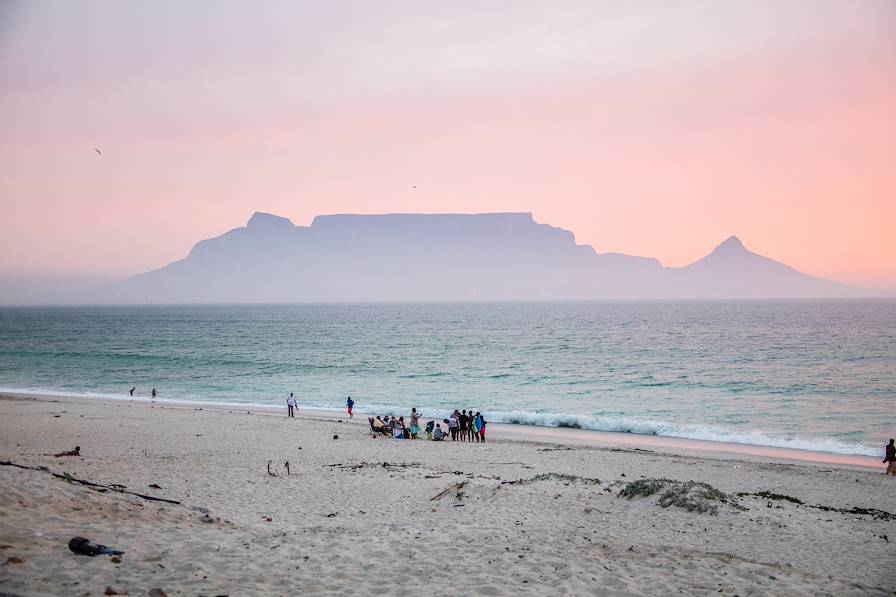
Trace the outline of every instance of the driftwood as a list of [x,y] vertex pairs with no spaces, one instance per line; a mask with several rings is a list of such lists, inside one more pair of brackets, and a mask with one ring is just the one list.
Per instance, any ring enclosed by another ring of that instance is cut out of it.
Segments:
[[272,463],[272,460],[269,460],[267,464],[267,473],[270,475],[268,476],[277,477],[278,475],[276,471],[272,471],[271,467]]
[[461,494],[460,490],[468,483],[465,481],[463,482],[457,483],[450,486],[437,494],[430,499],[430,501],[434,501],[444,496],[453,490],[458,491],[458,494]]
[[64,480],[71,483],[75,483],[91,487],[100,488],[134,496],[146,500],[163,502],[177,505],[181,505],[181,502],[164,498],[142,494],[126,490],[123,485],[114,484],[106,485],[76,478],[68,473],[56,473],[47,468],[42,466],[38,467],[19,464],[8,461],[0,461],[0,466],[10,466],[22,469],[46,472],[57,478]]

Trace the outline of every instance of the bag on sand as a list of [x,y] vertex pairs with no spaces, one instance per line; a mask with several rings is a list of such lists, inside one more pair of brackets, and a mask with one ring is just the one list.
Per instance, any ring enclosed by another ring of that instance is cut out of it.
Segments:
[[114,550],[104,545],[91,543],[88,539],[81,537],[73,537],[68,544],[70,550],[76,554],[89,556],[104,555],[109,555],[113,556],[122,555],[123,551]]

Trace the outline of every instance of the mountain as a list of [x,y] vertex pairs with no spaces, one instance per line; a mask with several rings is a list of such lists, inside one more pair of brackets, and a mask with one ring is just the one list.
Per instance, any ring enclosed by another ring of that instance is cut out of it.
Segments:
[[612,253],[599,254],[590,246],[577,244],[571,232],[534,221],[530,213],[450,214],[325,215],[316,217],[310,227],[295,226],[289,219],[256,212],[245,226],[197,244],[186,258],[111,286],[104,296],[107,302],[274,302],[568,299],[810,297],[856,296],[859,291],[838,283],[809,276],[747,250],[736,237],[729,238],[705,258],[684,268],[665,268],[655,259]]
[[732,236],[716,247],[709,255],[686,267],[677,269],[669,268],[673,282],[665,287],[665,294],[670,297],[741,298],[764,298],[769,297],[784,298],[862,296],[862,291],[836,282],[803,274],[791,267],[748,250],[736,236]]

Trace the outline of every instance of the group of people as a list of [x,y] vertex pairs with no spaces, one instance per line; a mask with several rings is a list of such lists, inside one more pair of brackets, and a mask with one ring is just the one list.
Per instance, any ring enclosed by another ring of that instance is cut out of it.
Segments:
[[450,437],[454,441],[485,442],[487,423],[481,413],[465,410],[459,411],[455,409],[451,416],[443,421],[448,425]]
[[[451,415],[440,423],[430,419],[423,430],[428,440],[443,441],[450,439],[454,441],[485,442],[487,422],[479,411],[455,409]],[[368,418],[372,432],[375,436],[379,434],[398,439],[420,439],[422,413],[413,407],[406,423],[404,416],[377,416]],[[298,407],[295,397],[291,392],[287,400],[287,417],[294,417]],[[349,419],[353,418],[353,409],[355,402],[349,396],[346,400],[346,408]]]
[[[481,413],[464,410],[460,411],[456,410],[447,418],[443,419],[441,423],[431,420],[427,423],[424,431],[428,440],[437,441],[444,441],[450,438],[453,441],[485,442],[487,423]],[[412,408],[408,423],[402,415],[398,417],[386,415],[369,418],[371,430],[374,434],[380,434],[399,439],[419,439],[420,430],[420,421],[421,415],[416,408]]]
[[[371,429],[375,434],[381,434],[398,439],[418,439],[420,431],[420,413],[413,407],[407,425],[403,416],[398,417],[386,415],[382,417],[369,418]],[[435,439],[432,434],[432,420],[427,427],[427,435],[428,439]]]

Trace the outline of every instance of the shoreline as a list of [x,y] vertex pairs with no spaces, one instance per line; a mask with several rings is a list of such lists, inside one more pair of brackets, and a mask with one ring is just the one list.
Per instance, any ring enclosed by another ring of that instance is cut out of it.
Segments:
[[[876,457],[716,441],[682,438],[666,436],[510,423],[489,423],[487,439],[492,439],[564,445],[588,445],[605,449],[622,448],[659,452],[665,454],[750,462],[769,462],[795,464],[818,464],[842,468],[866,470],[882,470],[883,466]],[[191,410],[240,411],[246,409],[254,414],[276,417],[285,412],[285,407],[245,403],[223,403],[138,397],[96,397],[81,395],[46,394],[0,391],[0,399],[22,399],[46,402],[96,403],[107,399],[116,403],[158,405],[169,408]],[[303,407],[299,406],[296,419],[349,423],[346,413],[328,409]],[[356,410],[352,423],[367,427],[367,417],[381,413],[369,413]],[[429,421],[428,417],[422,417],[420,421]]]

